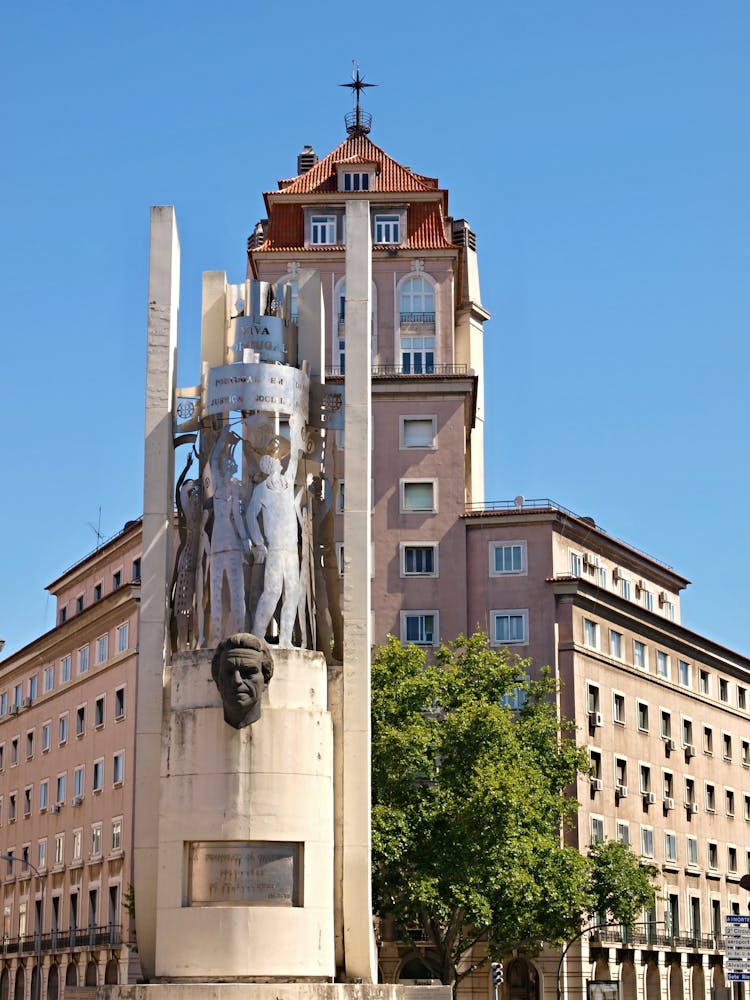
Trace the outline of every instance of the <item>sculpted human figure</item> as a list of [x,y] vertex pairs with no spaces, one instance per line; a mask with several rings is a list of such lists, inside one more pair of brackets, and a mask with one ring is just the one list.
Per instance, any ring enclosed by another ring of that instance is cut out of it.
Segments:
[[201,481],[186,478],[193,461],[192,453],[176,486],[177,509],[180,516],[180,531],[181,545],[178,553],[174,593],[174,613],[177,629],[177,650],[185,650],[196,643],[196,609],[200,609],[203,601],[202,573],[199,566],[203,513],[203,494]]
[[[308,489],[311,497],[313,518],[313,549],[315,592],[315,609],[317,640],[317,648],[325,653],[327,661],[343,662],[343,620],[340,601],[338,564],[335,550],[333,492],[328,482],[324,483],[320,476],[313,476]],[[330,626],[326,613],[330,616]],[[331,645],[331,633],[334,639]]]
[[238,467],[232,454],[238,439],[226,426],[219,437],[212,453],[210,466],[213,495],[213,523],[210,548],[210,579],[211,621],[210,642],[217,643],[223,635],[242,632],[245,627],[245,603],[244,558],[247,547],[247,530],[243,517],[241,498],[241,483],[233,476]]
[[260,470],[267,477],[255,486],[248,509],[248,526],[255,561],[265,565],[264,587],[256,607],[252,628],[256,635],[265,636],[272,616],[283,593],[279,633],[279,647],[291,649],[293,627],[297,615],[300,583],[300,573],[294,488],[300,448],[301,422],[294,413],[289,419],[291,446],[287,470],[283,473],[280,460],[272,455],[263,455],[259,461]]
[[223,703],[225,722],[237,730],[258,721],[261,711],[261,698],[268,685],[273,674],[273,662],[269,648],[263,638],[247,633],[239,633],[227,637],[219,643],[212,659],[211,671]]

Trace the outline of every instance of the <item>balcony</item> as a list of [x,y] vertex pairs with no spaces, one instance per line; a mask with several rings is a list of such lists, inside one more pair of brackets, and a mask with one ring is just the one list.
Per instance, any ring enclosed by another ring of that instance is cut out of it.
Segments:
[[[106,925],[60,931],[54,931],[41,935],[41,949],[43,953],[69,951],[78,948],[86,948],[101,947],[118,948],[122,946],[122,925]],[[39,940],[39,936],[33,933],[14,937],[4,937],[0,945],[2,956],[18,954],[34,954]]]
[[682,935],[665,933],[649,925],[640,924],[633,928],[621,926],[605,927],[592,932],[589,937],[592,943],[598,942],[646,947],[660,947],[667,950],[684,949],[698,949],[706,951],[722,951],[724,947],[723,937],[717,935],[689,934]]

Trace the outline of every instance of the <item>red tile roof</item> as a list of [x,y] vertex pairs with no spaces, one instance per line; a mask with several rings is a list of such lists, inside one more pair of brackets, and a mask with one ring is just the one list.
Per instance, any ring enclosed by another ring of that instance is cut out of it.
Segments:
[[438,180],[418,174],[396,162],[366,136],[349,137],[307,172],[293,179],[279,182],[279,187],[286,194],[337,192],[337,177],[336,164],[341,163],[373,163],[377,164],[376,192],[397,192],[439,190]]
[[455,247],[445,235],[443,212],[447,210],[447,193],[439,188],[437,179],[418,174],[399,164],[365,136],[349,137],[307,172],[295,178],[279,181],[279,192],[267,192],[266,198],[269,222],[264,241],[259,249],[263,251],[292,252],[300,250],[331,250],[332,246],[304,247],[304,215],[302,206],[295,200],[295,204],[283,204],[283,195],[338,193],[337,165],[344,163],[376,163],[375,191],[405,194],[412,192],[434,192],[434,199],[410,202],[407,217],[406,249],[446,249]]

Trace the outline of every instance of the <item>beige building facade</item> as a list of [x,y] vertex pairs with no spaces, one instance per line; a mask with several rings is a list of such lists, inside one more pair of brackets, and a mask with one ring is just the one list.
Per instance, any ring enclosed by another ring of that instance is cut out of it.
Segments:
[[[570,837],[582,851],[597,838],[625,839],[660,870],[656,907],[633,932],[601,926],[572,948],[558,978],[563,995],[580,997],[586,980],[617,980],[624,1000],[725,1000],[724,916],[746,910],[747,894],[738,883],[750,866],[750,660],[688,630],[681,622],[680,597],[689,580],[552,501],[486,502],[483,483],[484,381],[482,330],[488,315],[481,302],[475,236],[468,224],[449,215],[448,194],[435,180],[401,166],[363,134],[356,134],[321,160],[307,147],[298,160],[296,175],[265,195],[266,213],[249,240],[248,277],[289,285],[294,309],[300,271],[319,270],[326,318],[326,380],[338,386],[346,366],[345,218],[349,200],[368,200],[372,227],[372,635],[378,644],[390,633],[428,648],[481,627],[495,644],[532,659],[532,671],[548,663],[561,682],[560,711],[578,722],[579,741],[590,751],[591,775],[578,780],[579,820]],[[4,914],[0,998],[30,995],[37,943],[41,946],[43,996],[61,997],[63,984],[122,982],[137,975],[124,902],[129,899],[135,734],[134,721],[141,528],[135,522],[49,586],[58,608],[56,628],[0,663],[0,852],[20,861],[0,861]],[[504,998],[538,1000],[557,996],[559,953],[532,957],[508,956]],[[430,953],[397,945],[384,924],[379,967],[384,982],[431,978]],[[342,570],[347,439],[337,431],[337,536]],[[461,995],[490,996],[489,977],[485,969],[462,985]]]

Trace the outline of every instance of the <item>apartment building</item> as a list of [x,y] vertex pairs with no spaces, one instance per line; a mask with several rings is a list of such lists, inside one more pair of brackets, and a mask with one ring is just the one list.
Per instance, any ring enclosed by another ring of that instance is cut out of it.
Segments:
[[140,575],[140,522],[131,522],[116,536],[47,587],[56,602],[57,626],[0,663],[0,887],[3,917],[0,998],[33,996],[41,969],[42,995],[54,1000],[63,995],[64,986],[127,982],[138,966],[130,947],[129,902],[134,774],[134,716],[137,657],[137,616]]
[[[660,869],[656,908],[634,929],[595,927],[570,954],[559,980],[563,994],[579,996],[587,980],[618,980],[623,1000],[725,1000],[723,917],[748,905],[739,880],[750,868],[750,660],[690,631],[681,621],[680,594],[690,582],[679,573],[602,530],[594,521],[547,500],[488,502],[484,498],[483,324],[489,317],[481,302],[476,237],[467,222],[449,215],[448,194],[436,180],[401,165],[370,140],[367,120],[359,115],[341,144],[322,159],[305,146],[292,177],[264,195],[267,217],[256,225],[248,244],[248,276],[289,287],[294,312],[298,271],[313,267],[321,272],[326,321],[326,379],[340,385],[346,365],[345,209],[348,199],[367,199],[372,215],[372,439],[373,637],[380,644],[389,632],[428,648],[475,628],[532,662],[531,671],[549,663],[561,682],[560,711],[578,722],[579,740],[589,751],[592,773],[578,780],[579,820],[570,838],[581,850],[602,837],[626,840]],[[0,997],[28,995],[40,945],[43,995],[58,998],[64,983],[124,982],[135,975],[125,902],[130,884],[140,528],[136,522],[49,586],[57,601],[57,627],[0,663],[0,853],[18,860],[1,862],[4,922]],[[504,995],[509,1000],[546,1000],[557,995],[559,953],[508,957]],[[435,973],[428,950],[398,945],[384,926],[380,968],[384,981],[429,980]],[[338,513],[345,507],[346,433],[337,435]],[[461,984],[461,997],[489,995],[484,971]]]

